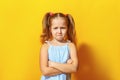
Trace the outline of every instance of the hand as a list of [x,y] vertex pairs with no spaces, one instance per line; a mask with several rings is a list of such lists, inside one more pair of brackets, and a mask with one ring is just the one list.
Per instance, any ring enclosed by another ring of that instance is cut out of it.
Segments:
[[73,60],[72,62],[72,59],[68,59],[67,62],[67,64],[72,64]]

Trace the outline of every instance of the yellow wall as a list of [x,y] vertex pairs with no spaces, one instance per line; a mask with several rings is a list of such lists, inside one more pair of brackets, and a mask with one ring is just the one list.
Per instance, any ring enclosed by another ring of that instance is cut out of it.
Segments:
[[118,0],[76,0],[78,1],[72,0],[19,0],[3,0],[1,1],[0,2],[0,80],[39,80],[39,78],[41,74],[39,68],[39,49],[40,47],[39,36],[41,32],[41,21],[44,14],[49,11],[53,12],[57,12],[70,13],[74,18],[76,23],[76,27],[78,42],[78,50],[79,60],[80,64],[78,72],[71,78],[74,80],[120,80],[120,47],[120,1]]

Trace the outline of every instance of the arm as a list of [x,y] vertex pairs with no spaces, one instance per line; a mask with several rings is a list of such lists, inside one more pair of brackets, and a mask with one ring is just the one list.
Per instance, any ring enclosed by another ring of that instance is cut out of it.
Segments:
[[48,45],[46,44],[45,44],[41,47],[40,54],[40,68],[43,75],[48,76],[52,76],[55,75],[63,73],[62,72],[54,68],[48,66],[48,51],[47,53],[48,49]]
[[72,43],[69,44],[70,51],[70,55],[72,62],[71,64],[65,64],[54,62],[49,61],[49,66],[57,69],[65,73],[70,73],[78,71],[77,70],[78,64],[77,51],[75,45]]

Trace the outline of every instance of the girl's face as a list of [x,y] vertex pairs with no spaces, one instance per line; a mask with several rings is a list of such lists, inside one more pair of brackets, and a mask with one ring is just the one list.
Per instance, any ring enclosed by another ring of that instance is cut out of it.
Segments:
[[63,41],[67,33],[67,29],[68,29],[65,19],[60,17],[58,17],[51,20],[52,21],[51,24],[51,31],[53,39],[57,40],[58,41]]

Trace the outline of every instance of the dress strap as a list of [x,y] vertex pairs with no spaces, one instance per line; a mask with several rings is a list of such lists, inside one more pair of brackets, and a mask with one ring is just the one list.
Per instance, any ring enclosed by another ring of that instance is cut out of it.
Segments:
[[49,41],[45,41],[45,43],[48,43],[46,44],[51,45]]
[[68,44],[72,42],[69,40],[68,39],[66,44],[68,45]]
[[72,41],[68,40],[67,39],[67,43],[70,43]]

